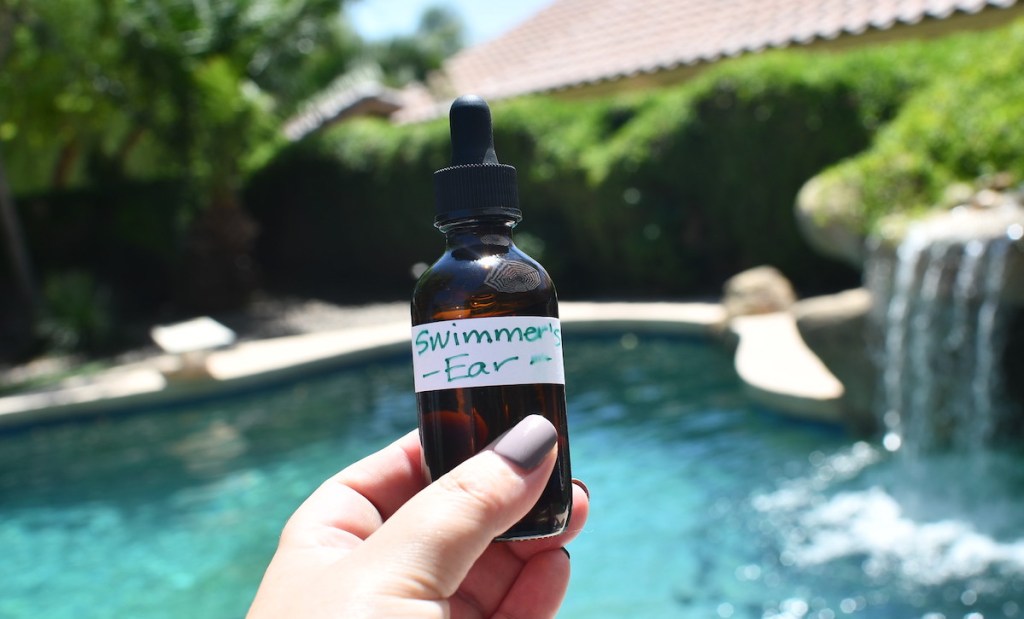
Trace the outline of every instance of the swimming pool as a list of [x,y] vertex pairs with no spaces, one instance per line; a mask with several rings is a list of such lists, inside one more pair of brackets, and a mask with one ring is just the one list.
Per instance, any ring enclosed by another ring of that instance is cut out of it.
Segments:
[[[1024,616],[1024,460],[1019,453],[937,457],[909,463],[871,444],[855,442],[834,429],[789,421],[757,408],[743,396],[726,352],[689,338],[629,334],[572,341],[565,351],[574,471],[592,490],[592,513],[586,532],[572,544],[573,579],[561,617],[759,617],[983,618]],[[416,419],[409,362],[398,359],[347,368],[239,396],[137,414],[41,427],[0,435],[0,617],[242,618],[288,514],[327,476],[412,428]]]

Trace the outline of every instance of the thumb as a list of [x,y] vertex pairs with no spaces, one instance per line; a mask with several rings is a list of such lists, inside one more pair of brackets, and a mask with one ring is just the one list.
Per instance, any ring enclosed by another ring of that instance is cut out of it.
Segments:
[[413,497],[377,530],[358,551],[365,552],[363,560],[382,566],[381,572],[397,577],[408,586],[402,593],[416,599],[443,599],[453,595],[472,566],[496,536],[505,531],[529,511],[539,497],[553,468],[558,433],[549,421],[538,415],[530,415],[496,440],[485,450],[466,461]]

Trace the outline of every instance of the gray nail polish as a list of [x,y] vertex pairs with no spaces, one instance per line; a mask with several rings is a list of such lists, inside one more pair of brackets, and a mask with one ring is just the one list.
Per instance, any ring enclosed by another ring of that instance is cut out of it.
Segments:
[[557,441],[557,433],[553,425],[547,420],[539,415],[529,415],[503,435],[497,439],[493,445],[493,451],[528,470],[538,466]]

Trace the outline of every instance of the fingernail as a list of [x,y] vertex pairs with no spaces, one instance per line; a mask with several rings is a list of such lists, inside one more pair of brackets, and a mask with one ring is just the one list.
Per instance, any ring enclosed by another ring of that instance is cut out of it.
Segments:
[[565,555],[565,556],[571,560],[571,556],[569,552],[565,547],[561,547],[560,549]]
[[526,417],[511,429],[496,440],[492,448],[494,452],[529,470],[538,466],[557,441],[557,433],[553,425],[541,415],[531,415]]
[[582,481],[576,478],[572,478],[570,482],[581,488],[589,500],[590,496],[590,492],[586,484]]

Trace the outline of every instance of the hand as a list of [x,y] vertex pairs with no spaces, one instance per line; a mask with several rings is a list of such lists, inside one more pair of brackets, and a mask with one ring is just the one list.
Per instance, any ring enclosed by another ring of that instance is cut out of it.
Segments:
[[315,491],[289,519],[248,615],[248,619],[409,617],[422,618],[503,616],[534,619],[554,616],[567,589],[570,567],[563,546],[580,532],[590,507],[585,490],[573,483],[573,510],[568,529],[557,537],[517,542],[492,542],[527,512],[537,500],[553,468],[556,454],[554,426],[535,414],[527,418],[482,452],[425,488],[418,437],[414,431],[384,449],[346,468]]

